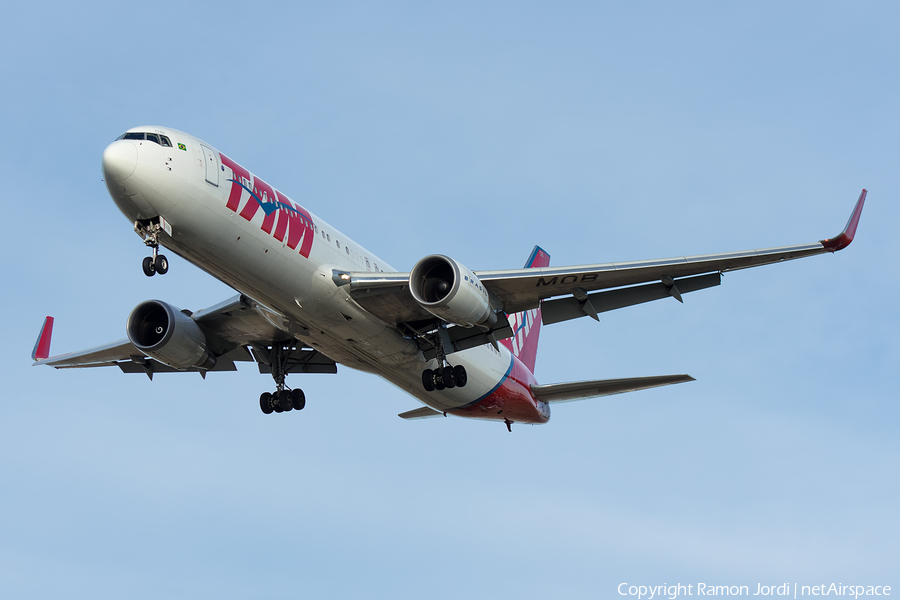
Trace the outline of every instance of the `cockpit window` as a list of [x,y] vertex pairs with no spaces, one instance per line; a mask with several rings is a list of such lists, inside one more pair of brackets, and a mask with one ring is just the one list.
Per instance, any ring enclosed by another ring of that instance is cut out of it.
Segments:
[[166,136],[153,133],[137,132],[126,132],[115,139],[118,140],[145,140],[150,141],[165,147],[172,147],[170,139]]

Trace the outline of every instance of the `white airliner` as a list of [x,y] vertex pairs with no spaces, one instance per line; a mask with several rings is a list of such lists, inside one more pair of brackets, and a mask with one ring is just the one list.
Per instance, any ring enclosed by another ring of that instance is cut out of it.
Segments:
[[32,355],[35,363],[59,368],[116,366],[127,373],[200,372],[236,370],[235,361],[254,361],[275,379],[275,392],[260,395],[259,406],[265,414],[304,408],[305,393],[284,383],[289,373],[336,373],[337,363],[379,375],[425,405],[399,415],[407,420],[450,415],[512,423],[545,424],[552,403],[638,390],[694,380],[688,374],[539,385],[533,376],[540,325],[547,325],[663,298],[682,300],[683,294],[718,285],[723,272],[842,250],[853,240],[867,192],[863,189],[845,229],[838,236],[815,243],[758,250],[656,260],[550,268],[548,254],[536,245],[522,269],[474,272],[450,257],[437,254],[420,259],[409,273],[400,272],[202,140],[165,127],[137,127],[126,132],[103,151],[102,167],[109,194],[153,253],[142,261],[145,275],[166,274],[169,262],[157,251],[162,245],[235,289],[239,294],[217,305],[192,313],[157,299],[140,303],[127,317],[127,339],[48,359],[53,318],[47,316]]

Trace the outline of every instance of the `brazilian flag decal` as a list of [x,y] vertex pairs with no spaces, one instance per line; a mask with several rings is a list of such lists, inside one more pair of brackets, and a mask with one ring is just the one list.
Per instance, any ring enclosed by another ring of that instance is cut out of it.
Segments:
[[186,147],[184,144],[180,143],[178,143],[178,148],[181,150],[186,151]]

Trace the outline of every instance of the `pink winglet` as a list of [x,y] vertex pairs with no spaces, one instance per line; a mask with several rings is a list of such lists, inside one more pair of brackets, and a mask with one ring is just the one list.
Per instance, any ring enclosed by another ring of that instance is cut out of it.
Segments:
[[33,350],[32,355],[32,360],[42,360],[49,357],[50,346],[54,319],[52,316],[47,316]]
[[827,251],[834,252],[838,251],[850,245],[854,238],[867,193],[867,189],[863,189],[860,195],[853,212],[844,229],[841,234],[834,238],[823,240],[820,242]]

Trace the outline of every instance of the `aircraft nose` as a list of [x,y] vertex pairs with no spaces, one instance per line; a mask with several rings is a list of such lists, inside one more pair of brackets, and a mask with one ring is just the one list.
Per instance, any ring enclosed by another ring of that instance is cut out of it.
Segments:
[[126,140],[120,140],[112,143],[104,150],[102,157],[102,167],[105,179],[111,181],[123,181],[132,175],[135,170],[137,163],[137,148],[135,144]]

